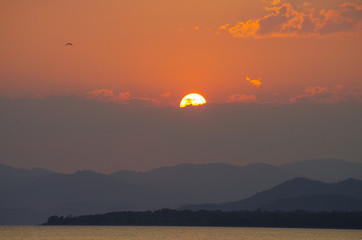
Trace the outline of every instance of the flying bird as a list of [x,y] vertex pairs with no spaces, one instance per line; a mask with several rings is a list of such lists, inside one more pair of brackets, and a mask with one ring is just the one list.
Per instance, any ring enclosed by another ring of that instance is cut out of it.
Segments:
[[69,42],[65,43],[65,46],[73,46],[73,44]]

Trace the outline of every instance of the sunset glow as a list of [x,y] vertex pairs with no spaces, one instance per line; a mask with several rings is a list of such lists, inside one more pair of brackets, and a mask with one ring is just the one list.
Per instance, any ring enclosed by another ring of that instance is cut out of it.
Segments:
[[302,1],[245,0],[241,1],[201,0],[197,2],[186,0],[180,2],[157,0],[151,4],[144,0],[127,2],[112,0],[100,1],[96,0],[80,1],[59,0],[45,1],[36,0],[30,1],[21,0],[17,1],[0,1],[1,31],[4,37],[0,39],[0,97],[19,98],[41,98],[70,95],[83,96],[88,99],[121,104],[142,103],[149,105],[179,107],[181,95],[185,93],[185,85],[206,92],[209,102],[227,103],[236,96],[255,96],[257,103],[289,104],[304,95],[306,89],[320,87],[334,91],[335,87],[342,85],[343,89],[328,94],[315,93],[322,96],[306,96],[306,101],[331,102],[360,101],[362,88],[360,64],[362,53],[361,47],[362,5],[360,0],[345,0],[335,1],[316,0],[309,3]]
[[361,142],[362,76],[362,0],[188,0],[178,1],[156,0],[123,1],[115,0],[16,0],[0,0],[0,54],[0,164],[8,164],[15,167],[40,168],[70,172],[85,169],[97,170],[106,173],[122,169],[141,171],[188,162],[193,163],[223,162],[237,165],[258,162],[281,164],[289,161],[332,157],[361,162],[362,148],[357,143]]
[[[48,217],[48,225],[125,225],[150,226],[150,235],[132,233],[133,239],[172,239],[174,228],[153,230],[154,225],[171,226],[239,226],[256,228],[254,237],[262,227],[334,228],[338,224],[330,221],[326,211],[333,211],[331,217],[336,219],[335,210],[347,216],[340,219],[341,228],[362,227],[358,221],[362,216],[362,177],[362,111],[362,0],[184,0],[180,1],[158,0],[0,0],[0,194],[0,228],[11,233],[7,239],[26,240],[27,234],[19,227],[19,238],[12,233],[13,225],[40,225]],[[189,239],[209,230],[199,229],[180,239]],[[90,236],[88,229],[77,231],[80,240]],[[275,239],[291,239],[278,229]],[[333,195],[343,184],[346,195]],[[316,187],[328,197],[309,193]],[[249,211],[250,227],[244,220],[244,211]],[[53,240],[59,236],[50,231],[52,237],[40,236],[45,239]],[[350,214],[352,204],[358,211],[356,217]],[[238,240],[243,233],[239,233],[227,240]],[[290,195],[285,186],[300,195]],[[258,199],[259,193],[266,194],[261,203]],[[109,212],[104,219],[100,218],[102,211]],[[225,234],[219,234],[217,240],[225,240]],[[322,240],[313,234],[308,239]],[[161,232],[163,237],[154,236],[155,231]],[[64,237],[73,230],[64,229]],[[298,226],[287,225],[301,220]],[[279,216],[284,221],[277,225]],[[307,219],[308,210],[313,216]],[[208,214],[209,209],[219,209]],[[351,186],[356,188],[352,195]],[[130,211],[136,211],[134,218]]]

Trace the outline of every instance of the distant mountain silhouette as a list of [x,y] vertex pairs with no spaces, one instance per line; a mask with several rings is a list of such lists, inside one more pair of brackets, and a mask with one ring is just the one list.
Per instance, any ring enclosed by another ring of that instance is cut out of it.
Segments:
[[279,167],[287,171],[294,173],[303,177],[315,180],[326,182],[335,182],[344,180],[349,178],[353,178],[362,180],[362,163],[350,162],[338,159],[318,159],[314,160],[309,160],[291,163],[285,164]]
[[[33,216],[31,223],[41,223],[50,214],[58,214],[60,213],[65,215],[72,214],[99,213],[107,211],[144,209],[142,210],[159,208],[165,206],[170,206],[167,199],[172,199],[171,197],[167,197],[162,193],[149,187],[137,186],[129,183],[125,183],[106,175],[88,171],[80,171],[73,174],[53,174],[24,185],[9,192],[0,198],[0,223],[5,224],[10,215],[21,215],[19,209],[26,213],[30,212]],[[23,224],[29,224],[29,222],[21,222],[24,219],[17,219]],[[25,219],[30,219],[26,215]]]
[[[125,205],[129,208],[136,207],[140,207],[144,204],[144,199],[148,199],[148,203],[152,201],[152,196],[157,197],[161,201],[159,192],[148,187],[144,187],[122,182],[112,178],[107,175],[97,173],[90,171],[80,171],[73,174],[54,174],[40,180],[33,182],[22,187],[15,192],[17,197],[15,200],[11,195],[11,200],[7,204],[15,204],[22,207],[35,207],[42,206],[42,208],[49,208],[55,205],[73,202],[89,202]],[[26,198],[26,203],[22,200]]]
[[30,170],[26,169],[14,168],[1,164],[0,165],[0,191],[5,191],[14,189],[30,182],[35,181],[44,177],[54,174],[54,172],[47,170],[39,168],[32,169]]
[[[162,208],[177,208],[186,204],[217,203],[230,202],[250,197],[260,192],[297,177],[309,177],[330,181],[334,175],[340,180],[357,176],[357,171],[362,164],[348,162],[340,160],[326,159],[328,160],[314,160],[276,166],[262,163],[243,166],[235,166],[221,163],[207,164],[183,164],[172,167],[163,167],[146,172],[120,171],[107,175],[89,171],[81,171],[70,174],[62,174],[42,169],[34,169],[30,170],[13,168],[0,164],[0,224],[37,224],[42,222],[50,215],[71,215],[102,213],[112,211],[137,210],[152,210]],[[275,194],[274,202],[261,202],[257,207],[262,206],[266,209],[275,209],[279,201],[294,198],[294,203],[290,202],[290,207],[301,201],[301,196],[297,194],[280,198],[281,192]],[[343,199],[353,205],[354,199]],[[331,196],[335,193],[325,192],[324,194]],[[335,200],[342,201],[339,195]],[[332,166],[339,166],[329,168],[328,163]],[[282,206],[287,206],[285,201]],[[339,173],[340,168],[343,174]],[[304,200],[309,202],[309,198]]]
[[249,210],[254,210],[258,209],[265,210],[286,210],[290,211],[295,210],[324,211],[332,211],[336,210],[341,211],[349,211],[362,210],[362,181],[354,179],[350,179],[336,183],[327,183],[301,178],[291,179],[271,189],[258,193],[251,197],[243,200],[218,204],[210,204],[188,205],[181,207],[181,209],[200,210],[219,210],[226,211]]
[[146,185],[151,186],[165,192],[173,193],[178,196],[182,202],[200,203],[212,200],[214,202],[220,202],[233,200],[248,197],[260,191],[274,186],[286,180],[294,178],[297,175],[288,172],[275,166],[267,164],[252,164],[242,167],[219,163],[205,164],[200,165],[192,164],[183,164],[172,167],[163,167],[147,172],[143,172],[119,171],[111,174],[111,176],[123,181],[139,185]]

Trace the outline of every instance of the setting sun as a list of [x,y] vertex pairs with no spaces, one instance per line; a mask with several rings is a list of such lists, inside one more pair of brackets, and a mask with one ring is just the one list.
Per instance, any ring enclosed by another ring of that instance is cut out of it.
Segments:
[[193,106],[197,106],[205,104],[206,102],[205,98],[201,95],[196,93],[190,93],[183,98],[180,103],[180,108],[181,108],[185,107],[189,105]]

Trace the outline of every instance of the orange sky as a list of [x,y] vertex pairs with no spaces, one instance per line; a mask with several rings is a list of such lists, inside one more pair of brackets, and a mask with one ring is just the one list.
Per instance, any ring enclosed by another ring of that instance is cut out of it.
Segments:
[[[357,0],[344,1],[340,0],[317,0],[309,2],[296,0],[285,1],[249,0],[187,0],[179,1],[159,0],[149,1],[143,0],[131,1],[105,0],[101,1],[89,0],[31,0],[0,0],[0,97],[30,97],[56,95],[75,95],[121,102],[133,98],[178,105],[179,100],[188,92],[200,92],[211,102],[243,101],[248,102],[291,102],[306,98],[316,101],[330,103],[349,100],[360,101],[362,89],[362,50],[361,46],[362,2]],[[260,80],[261,86],[254,86],[250,80]],[[65,47],[65,42],[73,42],[73,47]]]

